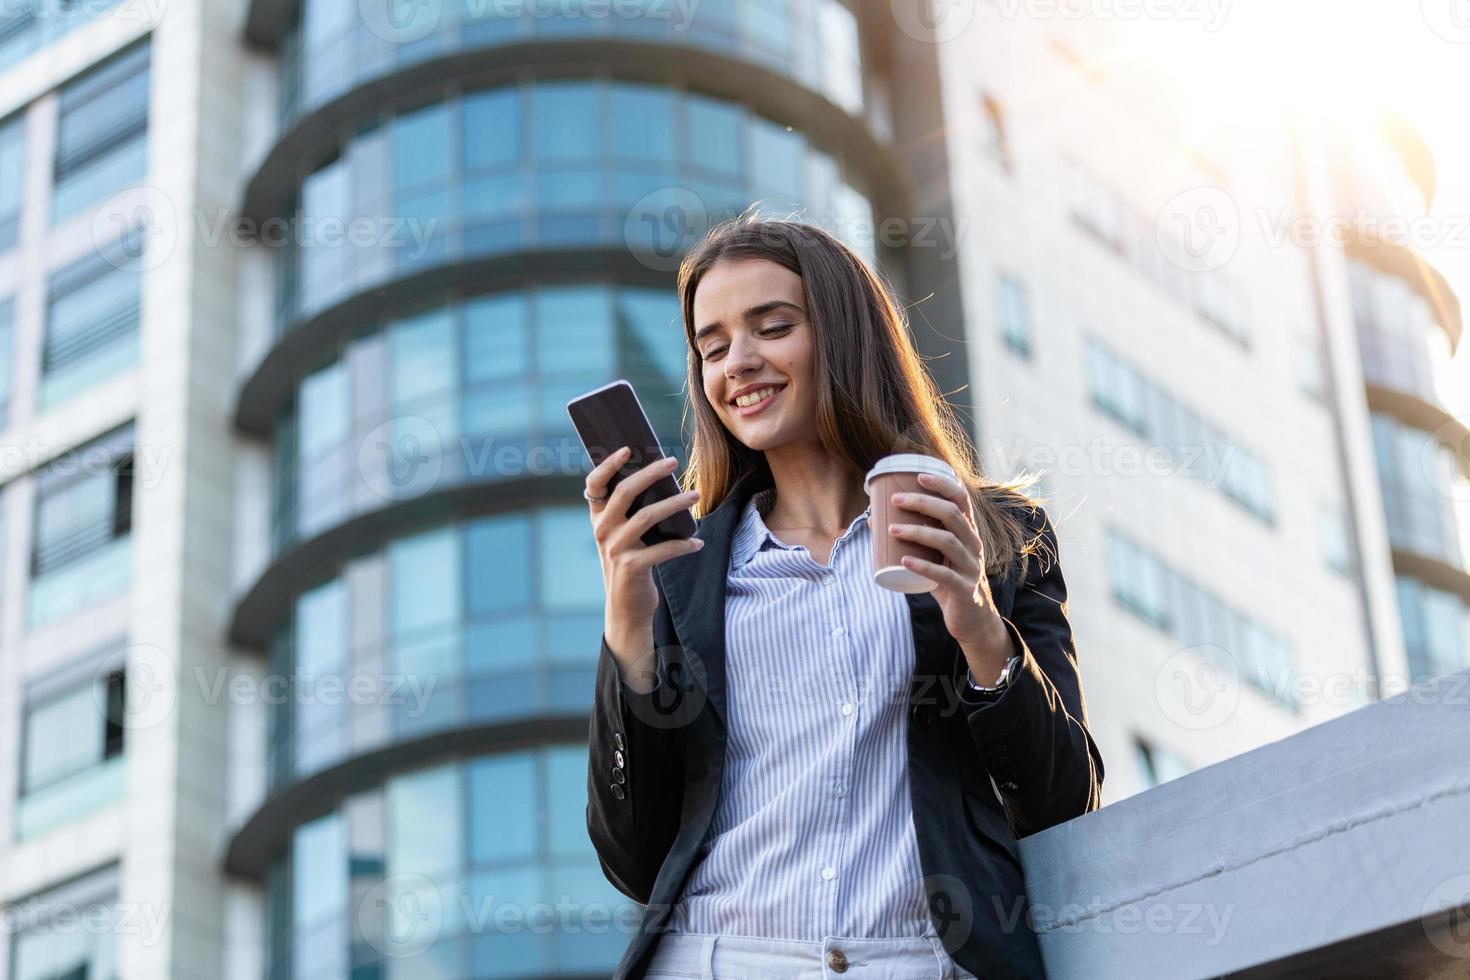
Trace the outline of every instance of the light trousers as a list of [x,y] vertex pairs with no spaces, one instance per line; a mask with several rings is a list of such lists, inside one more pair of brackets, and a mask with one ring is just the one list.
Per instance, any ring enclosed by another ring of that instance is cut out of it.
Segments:
[[664,933],[658,941],[644,980],[979,980],[954,962],[937,938],[852,938],[830,937],[821,942],[771,939],[698,933]]

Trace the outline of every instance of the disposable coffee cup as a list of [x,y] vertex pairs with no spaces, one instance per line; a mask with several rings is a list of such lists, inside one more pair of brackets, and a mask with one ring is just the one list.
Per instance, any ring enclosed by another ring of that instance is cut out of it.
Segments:
[[923,454],[893,454],[880,459],[866,475],[864,487],[870,498],[873,538],[874,580],[880,587],[903,593],[924,593],[934,589],[937,583],[904,566],[901,559],[907,555],[942,565],[945,556],[937,550],[890,534],[889,523],[926,525],[943,528],[940,519],[891,503],[891,496],[896,493],[920,493],[936,495],[919,483],[918,478],[921,473],[937,474],[958,481],[957,475],[951,466],[941,459]]

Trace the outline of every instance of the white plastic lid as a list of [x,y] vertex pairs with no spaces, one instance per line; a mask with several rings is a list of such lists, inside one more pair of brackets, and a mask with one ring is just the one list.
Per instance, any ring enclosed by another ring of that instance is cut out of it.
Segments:
[[948,477],[958,482],[957,474],[951,466],[942,459],[924,454],[909,453],[889,455],[878,460],[866,475],[864,485],[865,492],[870,492],[869,487],[872,480],[881,475],[894,472],[917,473],[930,473]]

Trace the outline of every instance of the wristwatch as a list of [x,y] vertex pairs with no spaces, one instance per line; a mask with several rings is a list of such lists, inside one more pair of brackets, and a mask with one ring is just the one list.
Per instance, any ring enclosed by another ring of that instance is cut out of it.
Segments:
[[998,693],[1004,691],[1008,686],[1011,679],[1019,668],[1021,655],[1014,655],[1011,659],[1005,664],[995,685],[991,687],[987,687],[976,684],[968,666],[966,670],[966,679],[971,690],[984,693]]

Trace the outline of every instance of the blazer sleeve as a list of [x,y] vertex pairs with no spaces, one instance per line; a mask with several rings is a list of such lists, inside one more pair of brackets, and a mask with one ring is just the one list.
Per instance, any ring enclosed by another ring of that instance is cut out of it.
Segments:
[[676,724],[677,715],[669,713],[665,694],[678,687],[665,682],[661,657],[656,688],[643,694],[625,687],[604,633],[601,642],[595,682],[595,696],[589,731],[589,758],[587,828],[605,876],[621,892],[645,907],[649,903],[654,883],[678,831],[682,804],[684,766],[682,728]]
[[995,694],[978,693],[962,683],[959,694],[973,738],[986,763],[1013,832],[1019,838],[1099,808],[1105,767],[1099,750],[1089,731],[1072,631],[1067,616],[1067,588],[1063,577],[1056,533],[1043,507],[1025,510],[1032,533],[1040,533],[1044,548],[1029,558],[1026,580],[1018,585],[1006,623],[1019,669],[1002,692]]

